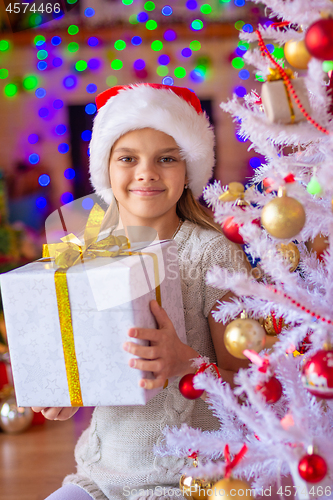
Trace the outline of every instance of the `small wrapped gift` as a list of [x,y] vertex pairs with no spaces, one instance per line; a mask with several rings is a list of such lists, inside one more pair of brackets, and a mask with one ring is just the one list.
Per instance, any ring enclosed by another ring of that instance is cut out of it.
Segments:
[[[125,237],[110,236],[100,241],[94,236],[88,221],[84,244],[73,243],[73,235],[60,245],[48,245],[50,258],[43,259],[1,275],[1,288],[17,402],[18,406],[91,406],[136,405],[144,404],[162,389],[146,390],[138,386],[140,378],[152,378],[153,374],[139,371],[128,366],[128,360],[133,356],[123,350],[122,345],[126,340],[137,341],[129,338],[127,334],[131,327],[156,328],[156,323],[148,305],[151,300],[156,299],[168,314],[181,341],[186,343],[184,316],[178,262],[177,245],[173,240],[155,241],[143,248],[139,245],[129,249]],[[145,346],[149,341],[138,341]]]
[[[269,121],[272,123],[291,124],[306,120],[305,116],[303,115],[292,96],[290,94],[285,83],[277,71],[271,69],[271,74],[267,76],[268,81],[262,85],[261,98],[265,113]],[[305,83],[304,78],[300,77],[301,78],[292,78],[291,82],[296,92],[298,98],[306,111],[310,114],[311,110],[307,90]]]

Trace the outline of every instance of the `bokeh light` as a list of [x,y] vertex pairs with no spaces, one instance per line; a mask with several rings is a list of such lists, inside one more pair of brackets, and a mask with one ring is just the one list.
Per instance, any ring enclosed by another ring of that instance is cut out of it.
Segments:
[[245,24],[245,22],[241,20],[237,20],[239,21],[236,21],[235,25],[234,25],[237,30],[242,30],[242,29]]
[[9,49],[10,45],[8,41],[6,40],[0,40],[0,51],[5,51]]
[[241,136],[239,132],[240,131],[236,131],[235,133],[236,139],[240,142],[246,142],[247,140],[247,139]]
[[190,72],[190,79],[195,83],[201,83],[203,82],[205,78],[205,74],[202,68],[199,68],[197,67]]
[[18,86],[12,83],[8,83],[4,88],[4,94],[8,97],[12,97],[17,94],[18,90]]
[[134,25],[139,23],[138,18],[137,20],[137,15],[135,14],[131,14],[133,15],[130,15],[129,19],[129,23]]
[[88,65],[89,69],[94,70],[96,70],[100,68],[101,64],[101,60],[96,58],[92,58],[88,60]]
[[28,136],[28,142],[31,144],[36,144],[38,142],[39,138],[39,136],[38,135],[33,133]]
[[324,72],[328,72],[332,70],[333,70],[333,61],[323,61],[322,66],[322,68]]
[[65,204],[72,202],[74,199],[74,197],[72,193],[68,192],[64,192],[61,196],[61,201],[64,205]]
[[29,155],[29,162],[34,165],[38,163],[40,160],[40,158],[38,154],[34,153],[33,153]]
[[29,75],[23,78],[23,86],[25,89],[26,90],[31,90],[35,88],[38,84],[38,80],[36,76],[34,75]]
[[245,32],[252,33],[254,30],[252,25],[248,23],[246,24],[244,24],[242,28],[243,32]]
[[45,187],[50,184],[50,176],[46,174],[41,174],[39,177],[38,181],[41,186],[44,187]]
[[85,106],[85,112],[90,115],[94,114],[97,110],[96,105],[94,103],[90,103]]
[[141,12],[137,14],[137,21],[141,23],[143,23],[147,21],[148,21],[149,17],[147,13],[145,12]]
[[35,92],[35,94],[37,98],[41,98],[45,97],[46,93],[46,90],[43,88],[37,88]]
[[37,64],[37,69],[41,71],[43,71],[48,68],[46,67],[48,66],[46,62],[44,61],[39,61]]
[[172,15],[173,11],[171,7],[172,6],[166,5],[162,8],[162,10],[161,11],[164,16],[168,16]]
[[114,59],[111,63],[111,68],[114,70],[119,70],[123,67],[123,63],[122,61],[118,59]]
[[77,78],[73,75],[69,75],[63,79],[63,84],[66,89],[74,89],[77,84]]
[[41,118],[46,118],[49,114],[49,109],[47,107],[43,107],[39,109],[38,114]]
[[43,45],[46,41],[45,37],[42,35],[36,35],[34,38],[33,43],[34,41],[35,46],[37,46],[38,47]]
[[161,65],[168,65],[170,62],[170,57],[168,55],[164,54],[163,54],[158,57],[158,63]]
[[231,63],[232,65],[235,69],[239,69],[243,68],[245,64],[244,60],[240,57],[237,57],[233,59]]
[[174,70],[174,75],[178,78],[180,79],[185,77],[186,76],[186,72],[185,68],[181,67],[176,67]]
[[52,65],[55,67],[59,67],[63,64],[63,60],[59,57],[55,57],[52,61]]
[[118,82],[118,78],[114,75],[109,75],[106,79],[106,84],[110,87],[111,87],[115,86]]
[[148,11],[152,11],[155,10],[155,3],[153,1],[149,0],[147,1],[146,1],[144,5],[144,9]]
[[166,41],[174,41],[177,37],[177,35],[175,31],[171,29],[168,29],[164,32],[163,37]]
[[201,43],[199,41],[195,40],[194,40],[190,42],[189,47],[192,51],[199,51],[201,48]]
[[168,76],[167,76],[163,78],[162,83],[162,84],[172,86],[174,83],[174,81],[172,77]]
[[51,40],[52,45],[56,46],[60,45],[60,44],[62,41],[61,37],[57,36],[53,36]]
[[256,168],[260,167],[262,162],[261,162],[260,158],[256,157],[252,157],[249,161],[251,167],[255,169]]
[[185,48],[183,49],[182,49],[181,53],[183,57],[187,58],[191,56],[192,54],[192,52],[190,48]]
[[42,49],[37,52],[37,57],[39,60],[43,60],[47,58],[48,56],[48,52],[46,50]]
[[78,33],[79,31],[79,27],[76,25],[70,25],[68,28],[68,32],[70,35],[74,35]]
[[195,10],[198,6],[197,1],[195,0],[187,0],[186,5],[187,9],[191,10]]
[[84,141],[90,141],[91,139],[92,134],[91,130],[84,130],[81,134],[81,139]]
[[151,43],[151,49],[154,51],[159,51],[163,49],[163,44],[160,40],[156,40]]
[[79,44],[76,42],[70,42],[67,47],[68,51],[72,53],[73,53],[79,50]]
[[142,59],[138,59],[134,61],[133,66],[136,70],[141,70],[145,68],[146,64],[144,60]]
[[202,14],[207,15],[211,13],[212,12],[212,8],[211,5],[207,4],[203,4],[200,8],[200,12],[201,10]]
[[197,19],[192,21],[190,26],[192,30],[198,31],[202,29],[203,27],[203,22],[199,19]]
[[133,36],[135,37],[132,37],[131,42],[134,46],[137,46],[141,44],[142,42],[142,41],[141,37],[137,36]]
[[86,91],[91,94],[96,92],[97,90],[97,85],[93,83],[91,83],[86,86]]
[[243,7],[245,5],[246,1],[247,0],[234,0],[234,4],[239,7]]
[[114,47],[115,49],[120,51],[125,49],[126,47],[126,43],[125,41],[120,39],[121,40],[117,40],[114,44]]
[[87,62],[83,60],[78,60],[80,61],[77,61],[75,65],[75,69],[80,72],[86,70],[88,66]]
[[72,168],[67,168],[64,172],[64,177],[69,180],[72,180],[75,176],[75,170]]
[[93,208],[94,204],[94,200],[91,198],[84,198],[82,201],[82,207],[86,210],[91,210]]
[[276,46],[273,52],[272,53],[275,58],[280,59],[284,58],[284,51],[283,47]]
[[86,17],[90,18],[94,16],[95,14],[95,10],[93,8],[89,7],[85,9],[84,14]]
[[56,126],[55,131],[57,135],[64,135],[66,133],[67,129],[67,128],[64,124],[60,124]]
[[88,38],[87,43],[90,47],[95,47],[99,45],[99,43],[100,43],[98,38],[94,36]]
[[247,92],[245,87],[241,86],[237,86],[234,90],[234,93],[239,97],[243,97],[245,96]]
[[42,209],[46,207],[47,203],[47,201],[45,197],[38,197],[36,200],[36,204],[37,208]]
[[157,76],[163,77],[167,75],[169,71],[167,66],[158,66],[156,70],[156,73],[159,75]]
[[239,78],[243,80],[247,80],[250,76],[250,72],[246,69],[241,69],[243,70],[240,70],[238,74]]
[[60,109],[64,106],[64,102],[60,99],[57,99],[53,101],[53,108],[56,109]]
[[7,78],[9,73],[7,69],[3,68],[1,69],[0,70],[0,79],[4,79]]
[[148,20],[145,25],[146,27],[146,29],[151,30],[155,30],[157,27],[158,26],[156,21],[154,20]]
[[61,143],[58,145],[58,149],[59,153],[64,154],[68,152],[69,150],[69,145],[66,143]]
[[125,5],[131,5],[133,2],[133,0],[122,0],[122,3]]

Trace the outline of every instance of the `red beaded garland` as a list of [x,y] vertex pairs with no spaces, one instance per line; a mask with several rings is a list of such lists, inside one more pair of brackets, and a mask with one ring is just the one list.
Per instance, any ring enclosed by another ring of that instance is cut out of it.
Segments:
[[195,389],[193,383],[193,379],[196,374],[186,374],[186,375],[182,377],[179,383],[179,389],[182,395],[187,399],[193,400],[198,398],[203,394],[204,390]]
[[326,476],[327,472],[327,465],[325,461],[321,456],[316,454],[306,455],[300,460],[298,467],[299,474],[301,478],[308,482],[313,483],[317,483],[321,481]]

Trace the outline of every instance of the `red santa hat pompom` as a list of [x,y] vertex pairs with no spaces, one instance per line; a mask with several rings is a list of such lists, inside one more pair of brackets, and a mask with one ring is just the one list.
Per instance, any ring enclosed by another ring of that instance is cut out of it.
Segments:
[[143,83],[124,86],[117,86],[107,90],[97,96],[96,101],[98,112],[95,118],[90,146],[90,176],[91,182],[96,192],[106,190],[102,195],[107,204],[112,202],[112,195],[107,189],[111,187],[109,176],[109,159],[112,146],[121,136],[130,131],[149,127],[163,132],[173,137],[180,148],[182,155],[186,162],[188,185],[195,197],[199,198],[213,171],[214,161],[214,133],[206,115],[202,110],[200,102],[196,94],[189,89],[158,84]]

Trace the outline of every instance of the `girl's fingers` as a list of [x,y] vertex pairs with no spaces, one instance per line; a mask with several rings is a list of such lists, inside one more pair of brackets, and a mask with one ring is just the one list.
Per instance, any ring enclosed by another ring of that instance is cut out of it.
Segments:
[[161,358],[160,358],[156,360],[147,360],[136,358],[138,359],[133,358],[129,360],[129,366],[136,369],[143,371],[147,371],[155,373],[159,373],[161,372],[163,368],[163,364]]
[[154,379],[141,379],[139,382],[139,386],[146,389],[154,389],[162,387],[164,387],[166,381],[165,377],[161,376],[159,376]]
[[159,339],[161,334],[159,330],[155,329],[139,328],[132,328],[127,332],[130,337],[147,340],[151,341],[155,341]]
[[123,346],[124,350],[128,352],[141,358],[149,359],[150,360],[155,359],[160,357],[159,354],[159,348],[154,346],[144,346],[134,343],[130,342],[126,342]]

